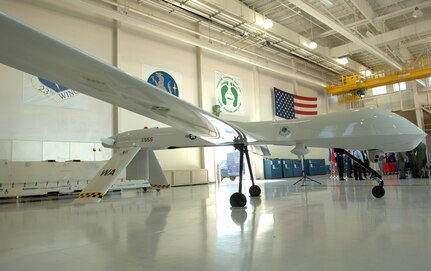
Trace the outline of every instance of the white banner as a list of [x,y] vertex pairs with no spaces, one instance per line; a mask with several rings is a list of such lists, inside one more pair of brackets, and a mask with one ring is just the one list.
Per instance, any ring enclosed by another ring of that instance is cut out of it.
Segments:
[[142,67],[142,78],[149,83],[159,88],[180,98],[183,97],[182,90],[183,92],[183,87],[182,74],[179,72],[169,70],[155,67],[143,64]]
[[216,102],[221,108],[222,112],[238,115],[243,115],[244,111],[243,106],[243,98],[242,89],[243,85],[242,80],[238,77],[230,75],[215,71],[215,94]]
[[64,86],[49,81],[29,74],[23,73],[23,103],[26,104],[47,106],[54,107],[64,108],[81,109],[88,109],[88,96],[82,94],[74,90],[68,88]]

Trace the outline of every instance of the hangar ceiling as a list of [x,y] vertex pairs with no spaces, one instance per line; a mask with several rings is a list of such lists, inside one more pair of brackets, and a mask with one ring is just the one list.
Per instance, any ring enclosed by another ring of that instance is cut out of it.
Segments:
[[[329,82],[335,77],[378,67],[387,66],[399,71],[417,60],[431,57],[431,1],[427,0],[278,0],[120,0],[87,0],[81,2],[110,8],[123,15],[156,19],[161,24],[168,24],[185,34],[197,34],[202,41],[209,43],[215,43],[234,54],[244,54],[255,59],[260,59],[290,68],[296,72],[306,74],[309,69],[316,71],[324,81]],[[270,18],[273,24],[272,28],[264,28],[261,23]],[[313,40],[319,46],[315,49],[310,49],[308,44]],[[348,64],[341,64],[336,60],[345,57],[349,60]]]

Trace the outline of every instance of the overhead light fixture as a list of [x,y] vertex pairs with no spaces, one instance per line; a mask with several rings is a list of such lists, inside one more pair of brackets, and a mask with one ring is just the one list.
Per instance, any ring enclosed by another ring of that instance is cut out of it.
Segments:
[[262,20],[257,20],[257,23],[265,29],[269,29],[269,28],[273,27],[273,23],[272,20],[268,19],[269,18],[265,18]]
[[336,58],[337,63],[344,65],[348,63],[349,62],[347,58],[345,57],[341,57],[343,58]]
[[423,16],[423,12],[417,7],[416,6],[412,14],[413,19],[414,18],[418,18]]
[[312,41],[311,41],[308,46],[310,49],[316,49],[318,46],[316,42]]

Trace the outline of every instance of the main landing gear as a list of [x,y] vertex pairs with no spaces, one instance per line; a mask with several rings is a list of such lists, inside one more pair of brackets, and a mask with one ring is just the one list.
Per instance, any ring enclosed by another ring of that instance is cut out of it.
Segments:
[[261,190],[259,186],[255,185],[252,170],[250,159],[247,146],[243,144],[235,144],[234,146],[240,153],[240,157],[239,180],[239,187],[238,192],[231,195],[230,199],[230,203],[232,207],[244,207],[247,202],[246,196],[242,192],[242,187],[244,158],[244,154],[245,154],[249,171],[250,173],[252,185],[249,189],[249,193],[251,197],[259,197],[261,193]]
[[373,169],[365,164],[350,153],[343,149],[334,148],[334,152],[341,153],[348,156],[350,158],[356,163],[363,168],[368,170],[371,174],[371,178],[372,178],[376,181],[377,181],[378,185],[373,187],[372,190],[372,195],[377,198],[382,198],[385,194],[384,183],[381,175]]

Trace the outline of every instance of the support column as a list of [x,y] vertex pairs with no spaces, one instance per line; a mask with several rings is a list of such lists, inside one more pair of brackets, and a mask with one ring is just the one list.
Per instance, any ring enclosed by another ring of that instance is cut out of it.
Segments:
[[[119,68],[119,61],[120,63],[119,56],[119,47],[120,49],[119,40],[120,24],[121,23],[114,19],[113,24],[113,65],[118,68]],[[112,134],[114,135],[119,133],[119,113],[118,106],[114,105],[112,105],[112,109],[113,125]]]
[[259,74],[256,66],[253,66],[253,86],[254,106],[253,115],[251,118],[252,121],[259,121],[260,119],[260,98],[259,100],[260,95],[259,78]]
[[424,130],[423,114],[422,105],[420,102],[419,95],[418,93],[416,84],[415,83],[412,87],[413,93],[414,106],[416,115],[417,122],[417,126],[421,129]]
[[[202,60],[203,62],[202,55],[202,50],[200,47],[196,47],[196,51],[197,69],[197,85],[198,89],[197,93],[198,97],[198,106],[203,109],[203,103],[204,105],[203,98],[203,81],[202,66],[203,68]],[[200,167],[201,169],[205,168],[205,157],[204,148],[200,148]]]

